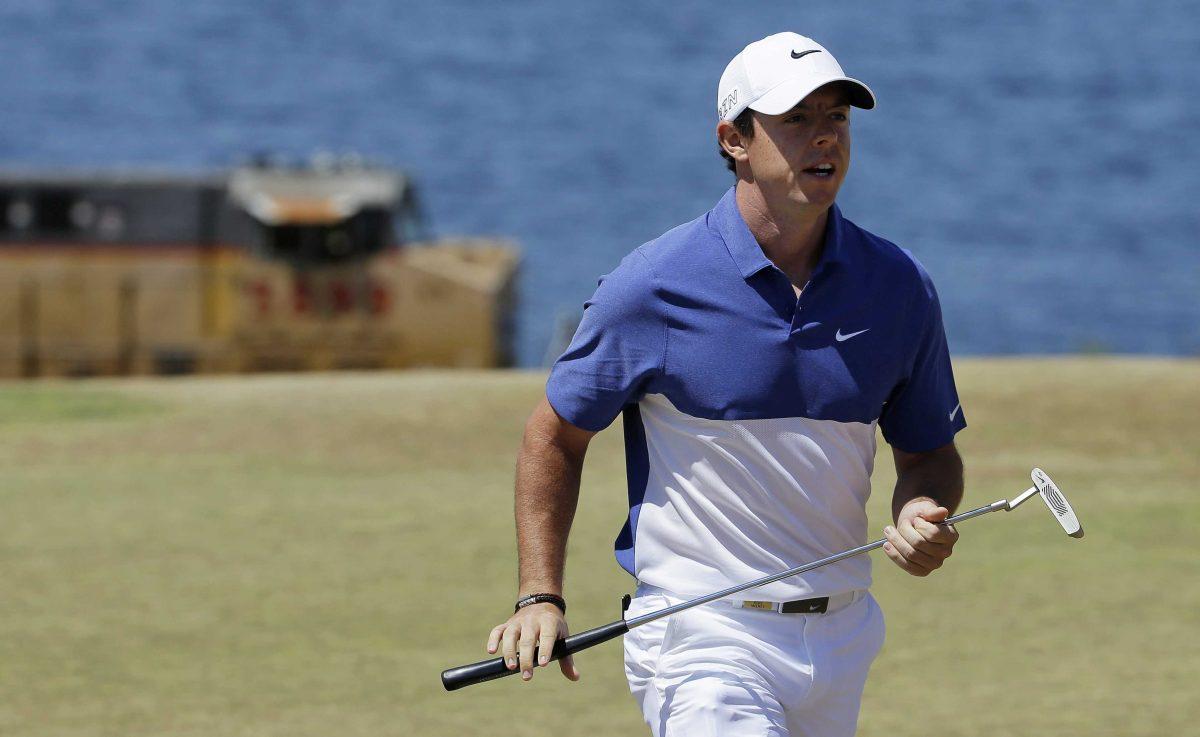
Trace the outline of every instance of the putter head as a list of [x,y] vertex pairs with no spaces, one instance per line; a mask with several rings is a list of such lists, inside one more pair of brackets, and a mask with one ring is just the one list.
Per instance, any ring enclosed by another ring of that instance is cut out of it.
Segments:
[[1074,511],[1062,493],[1046,473],[1038,468],[1033,468],[1031,475],[1036,489],[1048,508],[1067,534],[1075,538],[1081,538],[1085,536],[1080,523]]

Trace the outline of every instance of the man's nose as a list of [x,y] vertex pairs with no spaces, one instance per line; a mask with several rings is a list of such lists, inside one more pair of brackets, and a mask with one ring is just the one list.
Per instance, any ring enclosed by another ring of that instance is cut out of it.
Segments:
[[813,140],[814,146],[821,147],[831,146],[837,143],[839,137],[836,128],[831,121],[827,121],[816,133]]

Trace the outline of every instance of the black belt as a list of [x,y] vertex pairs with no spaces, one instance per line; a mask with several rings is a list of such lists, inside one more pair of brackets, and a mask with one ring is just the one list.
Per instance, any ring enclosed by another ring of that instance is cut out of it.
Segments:
[[[831,606],[834,613],[867,595],[865,590],[857,590],[821,597],[816,597],[785,602],[752,600],[721,599],[713,603],[731,605],[735,608],[740,608],[789,614],[827,614]],[[682,599],[687,598],[639,581],[638,588],[639,595],[648,594],[661,594]]]
[[776,611],[786,614],[809,614],[826,613],[829,605],[829,597],[818,597],[808,599],[785,602],[757,601],[744,601],[738,602],[740,608],[771,611]]

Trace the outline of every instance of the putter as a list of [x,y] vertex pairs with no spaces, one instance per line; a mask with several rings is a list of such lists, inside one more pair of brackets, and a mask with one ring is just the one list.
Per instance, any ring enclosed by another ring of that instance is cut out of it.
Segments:
[[[637,627],[688,609],[750,589],[803,573],[882,547],[886,539],[880,539],[864,545],[835,554],[819,560],[628,619],[623,618],[611,623],[557,640],[552,651],[551,660],[556,660],[607,641]],[[1034,495],[1040,495],[1047,507],[1067,534],[1075,538],[1082,538],[1084,533],[1076,514],[1062,493],[1046,473],[1035,467],[1031,474],[1034,485],[1010,501],[1002,500],[950,517],[939,525],[949,525],[997,511],[1012,511]],[[442,686],[448,691],[514,674],[517,669],[509,670],[501,656],[491,659],[449,669],[441,673]]]

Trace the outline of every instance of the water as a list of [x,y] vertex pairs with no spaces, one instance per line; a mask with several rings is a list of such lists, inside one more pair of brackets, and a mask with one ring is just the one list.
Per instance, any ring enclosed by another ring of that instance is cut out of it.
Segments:
[[879,108],[855,114],[853,166],[839,199],[848,218],[916,252],[939,284],[952,348],[956,354],[1099,352],[1200,355],[1200,169],[1195,158],[1200,136],[1200,4],[1185,2],[776,3],[738,7],[716,2],[353,2],[117,2],[9,2],[0,7],[0,99],[5,100],[0,136],[0,167],[140,167],[191,171],[227,167],[255,150],[307,158],[314,150],[352,151],[415,174],[436,233],[511,236],[524,250],[518,357],[524,365],[540,364],[558,316],[575,316],[600,276],[632,248],[709,208],[732,181],[716,153],[713,135],[716,82],[727,60],[749,41],[786,28],[812,35],[878,93]]

